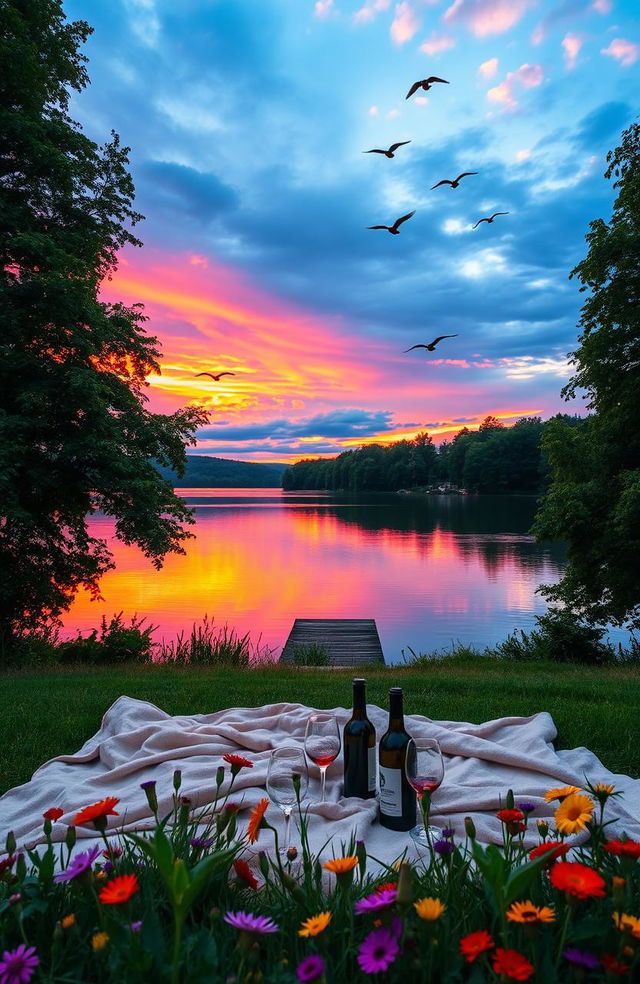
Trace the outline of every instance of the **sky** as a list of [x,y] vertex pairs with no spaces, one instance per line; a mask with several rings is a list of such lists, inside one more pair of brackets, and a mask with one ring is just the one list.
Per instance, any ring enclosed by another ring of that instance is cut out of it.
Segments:
[[[144,304],[148,331],[162,343],[162,373],[149,378],[150,409],[167,413],[193,402],[206,406],[211,415],[191,452],[252,461],[294,461],[304,457],[329,456],[369,443],[390,443],[428,430],[437,444],[492,413],[507,425],[524,416],[586,411],[582,400],[564,402],[560,391],[572,372],[567,356],[576,346],[582,294],[569,272],[585,255],[589,221],[610,215],[613,193],[604,176],[607,153],[638,114],[640,27],[635,0],[135,0],[67,0],[66,17],[87,19],[95,30],[85,47],[91,85],[71,102],[71,115],[98,144],[114,129],[129,148],[138,209],[147,219],[134,228],[145,247],[126,249],[102,299]],[[416,210],[397,235],[368,228]],[[447,80],[406,99],[412,83],[433,75]],[[392,158],[362,152],[409,140]],[[451,334],[432,352],[404,349]],[[475,170],[454,189],[432,184]],[[199,371],[234,373],[213,382]],[[509,213],[490,223],[473,224],[497,211]]]

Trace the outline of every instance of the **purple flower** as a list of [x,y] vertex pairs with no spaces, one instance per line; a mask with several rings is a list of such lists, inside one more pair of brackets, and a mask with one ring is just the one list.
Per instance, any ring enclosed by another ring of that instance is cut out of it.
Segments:
[[280,928],[270,919],[263,916],[259,916],[241,911],[236,912],[227,912],[223,917],[225,922],[239,930],[251,933],[266,934],[277,932]]
[[140,783],[140,788],[146,791],[148,789],[155,789],[157,783],[156,780],[148,780]]
[[36,948],[22,944],[12,951],[5,951],[0,962],[0,984],[27,984],[39,963],[39,959],[36,954]]
[[526,814],[533,812],[536,808],[537,804],[531,801],[521,801],[516,804],[517,808],[522,812]]
[[384,971],[394,962],[399,952],[399,944],[396,935],[386,927],[373,930],[359,947],[357,960],[359,965],[364,972],[369,974]]
[[86,851],[76,855],[71,861],[66,869],[54,876],[54,882],[63,882],[70,881],[90,870],[99,855],[101,851],[101,847],[97,846]]
[[114,869],[114,865],[112,861],[108,860],[107,859],[102,866],[102,870],[107,874],[111,873]]
[[445,840],[441,839],[434,842],[433,847],[436,852],[442,856],[451,854],[455,849],[455,845],[449,840]]
[[453,838],[455,834],[455,829],[450,827],[447,827],[442,829],[442,833],[443,837],[448,838]]
[[324,973],[325,967],[325,963],[321,956],[315,954],[311,954],[302,960],[298,965],[296,969],[296,975],[301,982],[311,982],[316,980]]
[[387,889],[381,892],[376,891],[370,895],[360,900],[355,902],[354,909],[357,915],[365,913],[376,912],[391,905],[396,902],[397,896],[397,889]]
[[588,969],[595,969],[600,965],[600,961],[597,957],[590,953],[573,948],[568,948],[563,951],[563,956],[565,960],[574,965]]
[[129,924],[129,930],[133,933],[139,933],[142,927],[143,923],[140,919],[140,921],[135,921]]
[[189,842],[191,846],[201,849],[206,849],[210,847],[214,844],[214,838],[209,838],[195,837],[191,838]]

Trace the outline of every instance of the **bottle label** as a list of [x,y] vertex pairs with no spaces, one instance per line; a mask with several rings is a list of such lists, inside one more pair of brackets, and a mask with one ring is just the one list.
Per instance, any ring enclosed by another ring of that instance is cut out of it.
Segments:
[[387,768],[379,766],[379,782],[380,786],[379,795],[379,801],[380,811],[387,816],[400,818],[402,815],[402,770]]
[[371,793],[376,791],[376,764],[377,766],[376,757],[376,747],[375,745],[368,748],[368,791]]

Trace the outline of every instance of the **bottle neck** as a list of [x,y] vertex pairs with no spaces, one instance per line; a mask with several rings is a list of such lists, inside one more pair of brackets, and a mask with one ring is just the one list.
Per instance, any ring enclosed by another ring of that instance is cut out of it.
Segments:
[[404,731],[403,703],[403,696],[402,692],[390,691],[389,719],[389,730],[398,731]]
[[353,683],[353,716],[359,718],[366,717],[366,698],[364,682]]

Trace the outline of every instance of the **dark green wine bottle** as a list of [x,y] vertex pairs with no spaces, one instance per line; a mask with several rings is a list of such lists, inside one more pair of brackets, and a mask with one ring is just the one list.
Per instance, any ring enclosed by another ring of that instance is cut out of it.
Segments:
[[401,688],[395,687],[389,690],[390,709],[388,731],[381,737],[379,748],[379,808],[381,825],[389,829],[399,831],[408,831],[416,825],[416,796],[406,777],[405,758],[407,745],[411,739],[404,727],[403,708],[403,693]]
[[344,795],[365,798],[373,798],[376,792],[376,735],[375,730],[366,713],[366,679],[356,678],[353,681],[353,708],[352,715],[345,725],[343,735],[344,759]]

